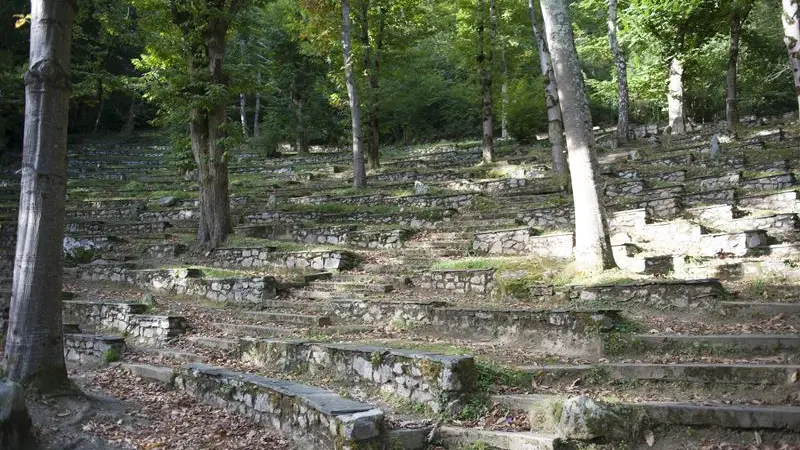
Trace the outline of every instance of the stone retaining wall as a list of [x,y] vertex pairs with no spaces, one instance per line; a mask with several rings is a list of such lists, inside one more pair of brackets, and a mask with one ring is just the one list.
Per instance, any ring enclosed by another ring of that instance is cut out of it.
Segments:
[[781,174],[743,180],[740,184],[740,187],[744,190],[749,192],[756,191],[774,190],[785,189],[795,185],[796,183],[795,177],[790,172],[785,174]]
[[355,254],[344,251],[311,251],[289,252],[275,252],[273,248],[218,248],[209,256],[214,263],[227,267],[240,267],[249,268],[254,267],[277,266],[293,269],[338,270],[348,270],[357,266],[358,259]]
[[798,196],[796,191],[790,191],[780,192],[756,196],[742,197],[736,202],[737,206],[743,209],[748,209],[774,211],[798,211]]
[[690,281],[650,281],[637,283],[572,287],[569,295],[572,299],[584,302],[590,301],[613,305],[630,305],[650,307],[658,309],[715,309],[717,302],[724,294],[724,289],[718,280],[692,280]]
[[473,251],[480,254],[501,255],[515,255],[526,254],[530,252],[529,241],[532,234],[530,228],[519,228],[514,229],[486,232],[479,232],[475,233],[472,245]]
[[185,333],[189,326],[185,318],[177,316],[146,315],[147,305],[136,303],[123,303],[76,301],[63,301],[63,308],[64,322],[78,325],[82,329],[86,330],[109,329],[125,334],[135,342],[148,345],[164,343]]
[[547,230],[572,230],[574,222],[574,209],[570,206],[554,206],[550,207],[538,208],[522,212],[517,215],[518,220],[529,227]]
[[278,223],[282,225],[293,223],[311,222],[324,223],[357,223],[366,224],[389,225],[414,229],[434,229],[441,220],[448,215],[443,211],[440,218],[434,215],[402,214],[379,214],[369,213],[335,214],[311,212],[297,212],[267,211],[262,213],[247,215],[245,221],[252,224],[269,224]]
[[300,228],[280,231],[276,230],[265,234],[268,238],[284,240],[290,240],[311,245],[316,244],[347,245],[356,247],[373,249],[384,248],[399,248],[412,234],[410,230],[401,229],[378,231],[358,231],[357,226],[340,226],[338,227]]
[[471,293],[486,294],[490,293],[495,289],[496,285],[494,278],[495,269],[469,269],[465,270],[433,270],[421,272],[416,275],[411,279],[414,284],[424,289],[440,289],[454,291],[460,293]]
[[455,337],[505,343],[523,343],[529,350],[568,355],[598,354],[602,352],[600,332],[614,325],[619,319],[617,310],[588,311],[515,309],[498,309],[463,307],[450,307],[444,302],[382,302],[359,300],[332,300],[332,313],[341,320],[367,324],[384,324],[396,322],[420,326],[419,332],[440,336],[445,335]]
[[187,364],[177,371],[174,381],[175,386],[211,405],[237,411],[284,433],[309,449],[318,450],[383,450],[387,444],[387,433],[383,412],[371,405],[343,398],[331,391],[288,381],[268,378],[201,364]]
[[186,295],[195,295],[205,297],[217,301],[238,304],[258,304],[262,301],[275,298],[277,282],[273,277],[240,277],[218,278],[200,278],[201,272],[196,269],[170,269],[136,270],[131,265],[119,264],[88,264],[77,267],[76,276],[81,279],[123,282],[158,291]]
[[64,356],[67,361],[83,364],[96,364],[106,362],[112,362],[113,357],[119,358],[124,348],[124,338],[117,336],[107,336],[91,334],[64,334]]
[[424,404],[435,412],[455,411],[464,394],[471,393],[475,387],[475,370],[473,358],[469,356],[446,356],[423,351],[403,350],[353,344],[310,343],[295,341],[261,340],[240,340],[240,349],[243,361],[288,372],[299,372],[328,377],[342,378],[349,382],[366,383],[379,388],[381,392],[397,398]]

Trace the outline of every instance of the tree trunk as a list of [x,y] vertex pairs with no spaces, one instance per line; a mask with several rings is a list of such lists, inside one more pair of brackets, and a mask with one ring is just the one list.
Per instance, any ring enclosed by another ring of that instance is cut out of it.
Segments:
[[553,173],[562,180],[562,186],[566,185],[569,175],[566,157],[567,152],[565,146],[563,135],[563,126],[562,115],[559,100],[557,83],[554,73],[551,58],[546,40],[538,24],[537,14],[532,0],[528,3],[534,41],[538,48],[540,67],[545,83],[545,96],[548,119],[548,135],[552,145]]
[[240,93],[239,96],[240,124],[241,123],[243,134],[246,138],[248,136],[247,115],[246,96],[244,93]]
[[784,31],[784,40],[788,53],[790,65],[792,69],[795,94],[798,101],[798,110],[800,113],[800,17],[798,17],[798,10],[800,10],[797,0],[782,0],[783,9],[782,20]]
[[749,9],[743,12],[733,6],[730,25],[729,57],[728,61],[726,89],[726,119],[728,127],[731,131],[734,131],[739,122],[738,105],[737,71],[739,50],[739,44],[742,28],[747,15],[749,13]]
[[295,114],[295,146],[296,150],[299,155],[308,155],[308,147],[305,132],[305,125],[303,111],[303,100],[294,94],[292,96],[292,102]]
[[127,119],[122,131],[123,135],[131,135],[135,127],[137,97],[134,93],[131,97],[131,102],[129,108]]
[[351,112],[351,121],[354,175],[353,180],[355,188],[362,188],[366,187],[366,173],[364,161],[363,141],[361,133],[361,124],[360,109],[356,84],[353,70],[353,66],[351,46],[351,33],[350,6],[348,0],[342,0],[342,14],[343,18],[342,35],[342,39],[344,62],[345,79],[349,98],[349,104]]
[[492,63],[493,55],[492,48],[494,31],[492,31],[494,20],[494,0],[489,0],[489,16],[490,34],[488,43],[485,43],[485,0],[478,0],[477,5],[477,23],[478,53],[477,60],[480,74],[482,93],[482,130],[483,134],[482,155],[482,159],[484,163],[492,163],[494,158],[493,143],[492,88]]
[[670,61],[668,81],[668,111],[669,125],[673,134],[685,134],[686,130],[685,123],[683,95],[683,67],[682,62],[677,56],[673,56]]
[[[370,39],[369,26],[369,8],[370,4],[368,0],[363,0],[361,4],[361,40],[363,49],[363,65],[367,80],[367,106],[368,116],[366,120],[368,124],[369,134],[366,143],[366,151],[367,167],[372,170],[380,168],[379,157],[380,135],[377,102],[377,98],[378,78],[376,73],[376,69],[379,49],[377,44],[373,55],[372,40]],[[381,35],[384,20],[381,16],[378,35]],[[381,8],[382,13],[385,9]]]
[[501,51],[501,56],[503,75],[503,80],[501,86],[502,115],[501,116],[501,139],[505,140],[509,138],[508,123],[508,110],[510,101],[508,91],[508,67],[504,46]]
[[98,79],[97,84],[97,89],[98,109],[96,117],[93,128],[93,133],[98,133],[100,128],[104,106],[105,97],[103,91],[103,87],[102,80]]
[[41,391],[55,391],[68,386],[68,381],[63,352],[62,314],[63,248],[67,175],[67,126],[70,91],[70,55],[72,22],[77,6],[77,1],[51,0],[33,0],[31,6],[30,67],[25,76],[26,95],[21,190],[16,251],[8,332],[6,337],[4,362],[8,378]]
[[372,59],[372,65],[368,74],[368,83],[370,91],[370,129],[371,133],[370,140],[370,145],[368,149],[368,158],[369,168],[374,170],[380,168],[380,128],[379,105],[379,77],[385,27],[386,8],[382,6],[379,9],[379,19],[378,30],[375,41],[375,49]]
[[629,128],[629,105],[626,58],[621,49],[617,37],[617,0],[608,0],[608,34],[610,47],[613,55],[617,77],[618,107],[617,141],[620,145],[628,142]]
[[598,166],[595,152],[591,118],[569,16],[564,0],[541,0],[541,4],[549,48],[551,52],[555,75],[557,79],[560,104],[565,106],[562,111],[565,126],[573,193],[573,201],[575,213],[575,262],[578,270],[589,272],[600,271],[616,267],[609,238],[606,216],[599,185]]
[[[253,136],[258,138],[259,134],[259,126],[261,103],[261,98],[260,91],[261,90],[257,90],[255,96],[255,100],[253,122]],[[261,74],[259,71],[257,74],[257,85],[260,89],[261,79]]]
[[[200,212],[198,234],[198,241],[205,246],[212,249],[222,244],[233,230],[230,216],[228,170],[228,166],[225,148],[221,145],[225,134],[221,127],[226,119],[226,109],[225,100],[217,101],[215,105],[194,107],[191,114],[190,130],[193,154],[199,171],[200,185]],[[206,48],[208,64],[212,82],[222,86],[226,83],[222,69],[225,53],[225,41],[229,23],[225,21],[212,19],[208,26]]]

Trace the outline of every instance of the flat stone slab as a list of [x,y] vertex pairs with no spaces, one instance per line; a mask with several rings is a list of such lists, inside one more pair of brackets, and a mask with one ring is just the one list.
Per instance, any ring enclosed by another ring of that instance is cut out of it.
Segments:
[[328,450],[334,448],[355,448],[369,450],[382,449],[387,436],[383,412],[369,404],[348,399],[326,389],[257,375],[199,363],[185,364],[178,371],[174,382],[175,386],[211,404],[228,407],[253,418],[285,433],[293,439],[302,443],[304,447],[316,450]]
[[120,367],[135,376],[147,379],[158,381],[166,384],[170,384],[173,382],[175,375],[175,371],[168,367],[155,366],[146,364],[121,363]]
[[713,406],[663,402],[635,404],[635,407],[644,410],[647,416],[655,422],[676,425],[701,426],[714,426],[739,429],[764,429],[800,431],[800,407],[780,406],[755,406],[725,405]]

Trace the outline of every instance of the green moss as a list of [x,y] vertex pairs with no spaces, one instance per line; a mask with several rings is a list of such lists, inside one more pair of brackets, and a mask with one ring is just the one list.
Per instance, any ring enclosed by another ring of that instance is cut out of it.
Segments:
[[115,347],[111,347],[104,352],[102,356],[102,361],[106,364],[119,361],[121,358],[120,350]]

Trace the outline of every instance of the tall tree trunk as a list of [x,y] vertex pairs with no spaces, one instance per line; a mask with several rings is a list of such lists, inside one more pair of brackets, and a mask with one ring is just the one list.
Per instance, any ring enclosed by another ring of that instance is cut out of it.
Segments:
[[783,9],[782,20],[784,31],[784,40],[788,53],[790,65],[792,69],[795,94],[798,101],[798,110],[800,114],[800,17],[797,16],[800,9],[797,0],[782,0]]
[[682,62],[678,56],[673,56],[670,61],[668,80],[668,113],[669,125],[673,134],[685,134],[686,130],[685,123],[683,92],[683,67]]
[[505,140],[509,138],[508,123],[508,110],[510,101],[508,91],[508,66],[505,51],[505,45],[501,50],[501,56],[503,76],[501,87],[502,114],[501,117],[501,139]]
[[243,93],[239,93],[239,103],[240,121],[244,137],[247,137],[249,135],[248,131],[247,118],[247,114],[246,95]]
[[[378,88],[377,63],[379,49],[377,44],[373,53],[372,40],[369,35],[369,0],[363,0],[361,3],[361,44],[364,49],[364,71],[367,76],[367,122],[369,130],[369,137],[367,140],[367,167],[372,170],[380,168],[380,121],[378,117],[378,97],[377,92]],[[379,20],[378,40],[383,32],[382,28],[384,23],[383,16]],[[385,8],[381,8],[382,15]]]
[[620,47],[617,37],[617,0],[608,0],[608,34],[610,47],[613,55],[617,77],[618,107],[617,142],[623,144],[628,142],[629,128],[629,104],[627,74],[627,65],[625,56]]
[[308,154],[308,148],[305,130],[305,125],[303,109],[303,100],[296,91],[296,88],[293,81],[292,88],[291,100],[295,115],[295,149],[299,155],[304,155]]
[[[193,154],[199,171],[200,187],[200,212],[198,234],[198,241],[209,248],[215,248],[222,244],[233,230],[230,215],[228,165],[225,149],[223,145],[224,132],[222,128],[226,118],[226,109],[225,100],[217,101],[215,105],[194,107],[191,113],[190,130]],[[222,69],[225,53],[226,36],[229,24],[223,20],[211,19],[207,30],[206,54],[212,82],[223,87],[225,83],[225,77]]]
[[31,7],[30,66],[25,76],[26,96],[20,207],[9,326],[5,344],[5,365],[9,379],[20,382],[41,391],[55,391],[69,385],[63,354],[62,310],[63,248],[67,175],[67,128],[70,91],[70,55],[72,22],[78,3],[73,0],[33,0]]
[[125,125],[124,126],[122,132],[125,135],[131,135],[135,127],[137,97],[135,94],[131,95],[131,100]]
[[739,45],[740,37],[743,25],[750,11],[749,7],[742,12],[734,6],[731,14],[730,29],[729,56],[727,69],[726,96],[726,119],[728,127],[731,131],[734,131],[739,121],[738,106],[737,67],[738,67]]
[[353,71],[353,64],[351,46],[351,33],[350,6],[348,0],[342,0],[342,14],[343,18],[342,29],[342,39],[344,62],[345,79],[349,98],[349,104],[351,112],[351,122],[353,154],[353,160],[354,176],[353,180],[355,188],[362,188],[366,187],[366,173],[364,161],[363,141],[361,133],[361,119],[357,88]]
[[97,85],[97,89],[98,109],[96,117],[93,128],[93,133],[98,133],[100,128],[104,106],[105,98],[103,88],[102,80],[98,78]]
[[493,136],[492,93],[492,65],[493,53],[492,48],[493,44],[494,0],[489,0],[489,22],[490,30],[488,42],[486,42],[485,35],[485,0],[477,0],[477,26],[478,48],[477,60],[480,74],[482,93],[482,133],[483,137],[482,152],[482,159],[484,163],[492,163],[494,158]]
[[553,171],[557,177],[561,179],[562,186],[566,185],[569,175],[566,157],[567,152],[563,136],[563,125],[561,109],[559,103],[558,88],[546,39],[538,24],[537,15],[533,0],[529,0],[528,5],[534,41],[538,49],[541,72],[545,83],[544,89],[548,119],[548,135],[551,142],[552,149]]
[[261,78],[261,74],[259,71],[257,74],[257,82],[258,90],[256,91],[255,98],[254,112],[253,121],[253,136],[258,138],[259,134],[259,125],[261,105],[261,97],[260,90]]
[[551,52],[555,75],[558,81],[558,89],[566,133],[570,171],[572,180],[573,200],[575,215],[575,260],[577,268],[582,271],[593,272],[616,267],[613,256],[608,231],[605,209],[601,201],[598,167],[595,151],[595,145],[589,108],[567,8],[564,0],[541,0],[541,4],[549,48]]

